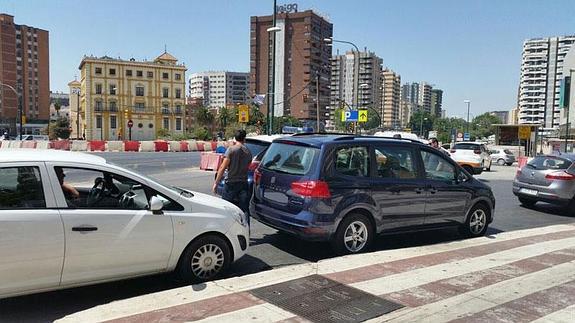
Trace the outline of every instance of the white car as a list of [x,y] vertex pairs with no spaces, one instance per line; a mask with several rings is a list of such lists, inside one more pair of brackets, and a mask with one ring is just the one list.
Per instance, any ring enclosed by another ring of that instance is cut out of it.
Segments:
[[213,279],[246,253],[249,243],[249,231],[246,217],[242,211],[232,204],[212,196],[163,185],[136,173],[108,163],[101,157],[86,154],[60,151],[41,152],[24,150],[4,150],[0,155],[0,298],[166,272],[175,271],[185,280],[194,283]]
[[464,168],[468,172],[471,174],[481,174],[484,169],[490,172],[492,163],[491,157],[487,148],[484,143],[472,142],[459,142],[454,144],[450,151],[451,158]]

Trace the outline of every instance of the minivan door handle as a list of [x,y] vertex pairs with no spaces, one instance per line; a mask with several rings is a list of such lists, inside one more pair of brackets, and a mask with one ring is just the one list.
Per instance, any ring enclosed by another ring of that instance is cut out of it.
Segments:
[[78,227],[74,227],[73,226],[72,231],[82,232],[86,232],[97,231],[98,229],[97,227],[91,226],[82,226]]
[[424,188],[416,188],[415,191],[417,194],[420,194],[424,192]]

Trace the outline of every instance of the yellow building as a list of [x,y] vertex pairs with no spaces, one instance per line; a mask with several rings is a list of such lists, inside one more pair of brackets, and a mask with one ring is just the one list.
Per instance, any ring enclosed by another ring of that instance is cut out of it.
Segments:
[[[177,64],[177,59],[165,51],[152,62],[142,61],[114,59],[106,56],[100,58],[92,57],[84,57],[79,67],[81,71],[81,89],[80,93],[81,119],[84,123],[83,128],[86,140],[152,140],[157,138],[158,132],[165,128],[169,133],[182,134],[185,130],[185,78],[186,66]],[[133,125],[130,132],[128,126],[130,119]]]

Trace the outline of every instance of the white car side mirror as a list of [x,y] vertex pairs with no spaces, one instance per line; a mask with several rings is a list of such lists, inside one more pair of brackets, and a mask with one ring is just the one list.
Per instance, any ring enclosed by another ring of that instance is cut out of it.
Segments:
[[161,199],[156,196],[152,196],[150,200],[150,209],[153,213],[154,214],[160,214],[163,207],[164,206],[162,201],[161,200]]

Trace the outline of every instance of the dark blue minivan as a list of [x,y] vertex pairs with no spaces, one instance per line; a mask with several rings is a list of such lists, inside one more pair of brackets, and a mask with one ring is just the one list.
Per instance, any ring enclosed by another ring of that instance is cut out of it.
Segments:
[[268,149],[254,175],[255,188],[250,207],[250,214],[259,221],[279,230],[293,234],[307,240],[330,241],[338,253],[356,253],[364,251],[378,233],[435,229],[456,226],[466,235],[474,237],[485,234],[488,224],[492,222],[495,199],[490,187],[474,178],[444,153],[429,146],[411,140],[343,135],[328,135],[312,134],[276,139]]

